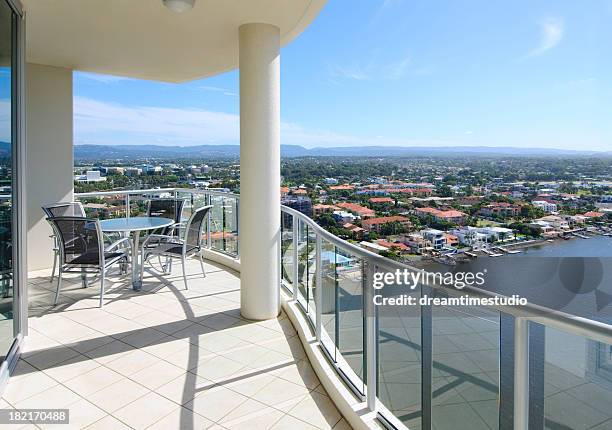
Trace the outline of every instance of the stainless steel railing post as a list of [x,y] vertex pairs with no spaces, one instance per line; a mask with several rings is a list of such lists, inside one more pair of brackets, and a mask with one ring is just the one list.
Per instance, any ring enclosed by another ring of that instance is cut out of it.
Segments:
[[[206,237],[207,244],[207,248],[211,249],[212,245],[211,234],[211,217],[212,209],[208,211],[207,222],[207,239]],[[205,194],[204,196],[205,200],[205,205],[207,206],[211,204],[212,200],[211,196],[209,194]]]
[[239,213],[239,199],[235,197],[235,207],[236,237],[236,252],[238,259],[240,256],[240,242]]
[[514,430],[523,430],[528,428],[529,418],[529,322],[526,318],[516,317],[514,324]]
[[299,221],[297,217],[293,214],[292,219],[293,224],[292,226],[293,266],[293,300],[298,300],[299,286],[299,255],[298,251],[299,231]]
[[365,299],[364,305],[365,309],[366,337],[365,341],[366,365],[366,379],[367,383],[366,392],[366,401],[369,410],[376,411],[377,389],[377,379],[378,375],[377,368],[377,350],[376,346],[377,339],[376,335],[377,325],[377,316],[376,307],[373,301],[373,291],[372,282],[376,269],[375,265],[366,261],[365,277],[363,287],[363,292]]
[[316,234],[315,258],[316,266],[315,278],[316,282],[315,295],[315,329],[317,341],[321,343],[322,325],[322,304],[323,300],[322,281],[322,240],[320,235]]

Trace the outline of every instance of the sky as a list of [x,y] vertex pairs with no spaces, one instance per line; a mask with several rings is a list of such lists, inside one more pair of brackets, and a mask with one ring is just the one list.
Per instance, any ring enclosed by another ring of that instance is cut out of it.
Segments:
[[[484,0],[330,0],[307,30],[281,50],[281,143],[310,147],[357,146],[501,146],[601,150],[612,150],[612,1],[604,0],[516,0],[510,1]],[[146,144],[169,145],[238,144],[239,124],[238,71],[234,71],[207,79],[180,84],[160,83],[76,72],[74,82],[75,144]]]

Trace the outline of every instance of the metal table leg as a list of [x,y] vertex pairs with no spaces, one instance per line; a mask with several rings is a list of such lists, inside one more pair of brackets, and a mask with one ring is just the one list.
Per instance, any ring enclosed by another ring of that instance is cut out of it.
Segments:
[[139,241],[140,231],[135,231],[131,233],[133,234],[132,241],[132,283],[134,291],[139,291],[142,286],[142,281],[139,276],[140,276],[139,259],[140,252],[139,251]]

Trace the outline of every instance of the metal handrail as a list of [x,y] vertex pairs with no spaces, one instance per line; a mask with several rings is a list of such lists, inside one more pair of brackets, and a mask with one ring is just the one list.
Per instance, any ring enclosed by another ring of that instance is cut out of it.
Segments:
[[[510,314],[516,317],[526,318],[538,323],[583,336],[588,332],[588,337],[598,341],[612,344],[612,325],[550,309],[529,303],[527,305],[505,306],[489,306],[499,311]],[[318,225],[309,217],[289,207],[281,206],[282,211],[296,217],[306,224],[325,240],[338,247],[360,258],[368,260],[377,266],[389,270],[402,270],[421,271],[423,270],[384,257],[346,241],[330,233]],[[444,286],[428,285],[433,288],[441,290],[448,294],[455,296],[469,295],[480,298],[505,297],[498,294],[471,286],[467,286],[461,290]]]

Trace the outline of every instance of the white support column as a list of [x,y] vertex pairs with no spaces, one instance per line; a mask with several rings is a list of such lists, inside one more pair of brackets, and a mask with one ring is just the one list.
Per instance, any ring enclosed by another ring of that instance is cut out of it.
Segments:
[[275,318],[280,310],[279,244],[280,232],[280,33],[278,28],[270,24],[243,24],[239,29],[240,103],[240,216],[239,220],[241,269],[241,312],[244,317],[256,320]]
[[73,85],[71,69],[32,64],[26,64],[26,134],[27,138],[26,155],[26,172],[27,250],[28,270],[50,268],[53,263],[53,242],[49,236],[52,232],[40,206],[46,204],[73,200]]

